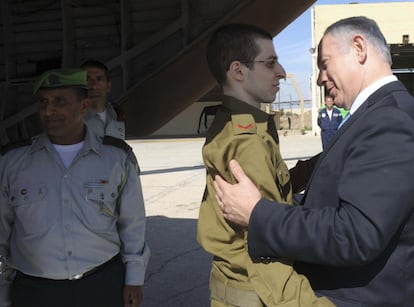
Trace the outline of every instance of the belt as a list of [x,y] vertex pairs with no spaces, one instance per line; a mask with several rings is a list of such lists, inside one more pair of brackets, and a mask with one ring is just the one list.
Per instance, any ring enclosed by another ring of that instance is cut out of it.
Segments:
[[32,280],[55,281],[57,282],[62,281],[74,281],[82,279],[92,275],[105,268],[112,264],[118,260],[120,260],[120,254],[118,254],[112,258],[108,261],[86,272],[74,275],[66,279],[52,279],[40,277],[36,276],[28,275],[20,271],[16,271],[16,276]]

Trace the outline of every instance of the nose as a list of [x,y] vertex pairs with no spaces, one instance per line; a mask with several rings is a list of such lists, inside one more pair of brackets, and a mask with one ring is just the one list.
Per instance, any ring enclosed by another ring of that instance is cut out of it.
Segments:
[[327,79],[326,76],[326,72],[323,70],[319,70],[319,72],[317,80],[317,84],[318,86],[322,86],[326,83]]
[[286,72],[282,65],[279,63],[277,63],[276,68],[276,75],[278,79],[286,79]]

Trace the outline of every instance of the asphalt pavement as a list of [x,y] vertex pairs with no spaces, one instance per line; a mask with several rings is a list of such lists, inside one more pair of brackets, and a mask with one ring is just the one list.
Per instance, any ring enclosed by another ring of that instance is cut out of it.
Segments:
[[[196,228],[199,208],[205,185],[205,171],[202,160],[201,149],[205,138],[178,138],[176,139],[160,139],[128,140],[138,159],[141,170],[141,179],[147,216],[147,239],[151,252],[151,257],[147,271],[144,289],[144,299],[142,307],[209,307],[209,293],[208,286],[211,258],[196,242]],[[307,134],[303,135],[294,131],[289,131],[286,136],[280,133],[280,142],[282,154],[289,168],[295,165],[297,159],[306,159],[321,151],[321,144],[320,137]]]

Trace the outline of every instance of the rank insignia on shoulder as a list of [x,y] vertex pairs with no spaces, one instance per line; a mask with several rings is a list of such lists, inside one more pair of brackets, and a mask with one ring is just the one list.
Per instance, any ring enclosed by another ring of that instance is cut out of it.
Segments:
[[233,127],[234,133],[235,135],[242,134],[255,134],[256,132],[256,124],[254,119],[252,115],[250,114],[237,114],[231,116],[232,120]]
[[133,162],[137,169],[137,173],[140,174],[141,171],[138,162],[134,153],[133,152],[132,147],[127,144],[124,140],[112,136],[106,135],[105,135],[102,142],[106,145],[111,145],[120,148],[125,151],[129,159]]

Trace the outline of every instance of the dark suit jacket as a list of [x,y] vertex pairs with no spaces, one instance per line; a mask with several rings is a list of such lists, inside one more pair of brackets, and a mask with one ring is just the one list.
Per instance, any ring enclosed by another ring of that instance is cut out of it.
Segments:
[[288,258],[296,260],[297,271],[306,275],[317,292],[330,298],[339,306],[413,306],[414,301],[414,100],[399,81],[384,86],[371,95],[338,131],[316,165],[301,206],[286,206],[262,199],[255,208],[250,219],[248,243],[250,255],[254,258]]

